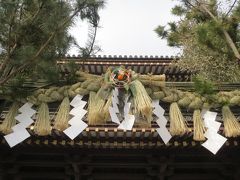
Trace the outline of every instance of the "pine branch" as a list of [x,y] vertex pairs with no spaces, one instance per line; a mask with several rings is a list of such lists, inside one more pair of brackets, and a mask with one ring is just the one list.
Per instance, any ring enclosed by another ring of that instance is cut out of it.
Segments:
[[[240,54],[236,46],[228,32],[223,28],[222,27],[222,31],[229,46],[232,50],[234,54],[238,61],[240,61]],[[213,15],[211,11],[206,7],[206,4],[201,1],[201,2],[197,0],[194,0],[199,4],[200,8],[199,10],[205,12],[217,23],[221,22],[217,19],[217,17]],[[188,0],[183,1],[191,6],[191,7],[196,9],[196,6],[195,6]],[[230,12],[231,10],[234,6],[235,2],[236,3],[235,1],[230,9]]]
[[[95,49],[94,46],[96,38],[98,26],[94,26],[93,34],[91,34],[89,35],[90,39],[88,42],[88,47],[86,48],[79,48],[82,50],[83,54],[83,58],[88,58],[92,53]],[[84,67],[84,62],[83,60],[82,67],[83,69]]]
[[237,1],[238,0],[235,0],[226,14],[225,17],[227,17],[234,7]]
[[[234,54],[238,61],[240,61],[240,53],[239,53],[237,48],[235,44],[227,31],[223,28],[222,29],[222,30],[224,34],[226,40],[229,46],[232,50]],[[217,23],[219,23],[219,19],[218,21],[217,17],[214,16],[204,4],[200,4],[200,8],[201,6],[203,10],[208,13],[211,18]]]
[[16,41],[14,44],[12,48],[11,49],[11,44],[12,28],[16,17],[19,1],[18,1],[16,6],[14,10],[10,19],[10,21],[8,31],[8,41],[7,54],[5,58],[4,57],[2,64],[1,62],[0,71],[0,75],[2,75],[3,71],[5,68],[10,59],[11,54],[13,53],[16,48],[17,44]]
[[92,32],[90,32],[88,44],[87,47],[88,45],[87,50],[87,55],[86,53],[85,57],[89,57],[94,50],[94,46],[96,38],[98,26],[94,26]]
[[196,7],[188,0],[184,0],[185,5],[190,8],[191,8],[191,7],[196,9]]
[[7,81],[15,76],[20,72],[21,72],[25,69],[30,65],[36,62],[36,61],[39,56],[48,45],[57,33],[59,31],[70,21],[81,11],[81,8],[77,8],[73,14],[67,19],[53,32],[51,34],[47,40],[39,49],[35,55],[24,63],[24,64],[20,66],[5,77],[0,81],[0,86],[7,82]]
[[0,70],[0,74],[1,76],[3,72],[6,67],[7,64],[9,63],[10,57],[16,48],[17,47],[17,43],[16,42],[10,51],[3,60],[2,64],[1,62]]
[[[8,73],[4,73],[4,69],[5,69],[7,64],[11,61],[11,56],[15,50],[17,46],[17,40],[15,36],[15,42],[12,48],[11,47],[11,39],[12,27],[15,19],[17,15],[17,11],[19,7],[19,0],[17,3],[16,9],[15,7],[9,26],[8,39],[8,45],[7,54],[6,56],[1,64],[0,69],[0,75],[4,77],[6,75],[4,74],[8,74]],[[41,9],[43,8],[44,2],[41,2],[41,3],[38,8],[38,9],[34,15],[30,18],[30,17],[25,20],[24,22],[29,21],[27,20],[31,19],[31,23],[29,24],[32,24],[40,12]],[[19,21],[21,20],[22,12],[22,8],[23,4],[21,4],[20,8],[19,17]],[[20,21],[19,24],[20,26]]]
[[[90,56],[96,49],[94,46],[96,38],[98,27],[99,22],[99,18],[97,14],[96,16],[96,11],[97,11],[95,7],[93,9],[94,14],[92,18],[89,22],[91,25],[91,27],[89,31],[89,39],[86,46],[88,47],[84,48],[79,48],[81,49],[83,53],[83,57],[86,58]],[[84,65],[84,61],[83,64],[81,65]]]
[[91,44],[89,51],[89,56],[93,50],[94,45],[96,38],[97,31],[97,27],[98,26],[94,27],[94,32]]
[[23,23],[28,22],[26,21],[31,20],[30,24],[32,24],[35,20],[39,14],[42,9],[44,5],[44,2],[41,2],[41,3],[38,8],[38,9],[34,15],[30,17],[29,17],[26,19],[25,19]]

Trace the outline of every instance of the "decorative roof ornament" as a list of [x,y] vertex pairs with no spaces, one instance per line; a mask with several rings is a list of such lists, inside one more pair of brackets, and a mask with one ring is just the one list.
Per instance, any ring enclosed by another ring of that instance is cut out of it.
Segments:
[[126,69],[122,66],[115,68],[111,73],[109,78],[110,82],[112,82],[114,86],[119,87],[117,88],[121,88],[125,86],[125,85],[130,83],[131,79],[131,71]]
[[[165,75],[156,75],[148,74],[143,75],[135,73],[133,70],[121,66],[113,69],[109,68],[103,76],[91,74],[81,71],[76,72],[77,83],[71,85],[67,85],[60,87],[50,87],[46,89],[38,89],[25,99],[17,103],[32,102],[34,108],[44,103],[45,111],[38,111],[48,117],[47,107],[50,103],[63,101],[63,105],[68,107],[68,111],[64,111],[60,108],[56,117],[64,117],[61,122],[61,128],[55,125],[55,129],[63,131],[73,139],[79,135],[88,125],[93,126],[106,125],[111,118],[115,117],[115,121],[118,125],[115,127],[126,131],[131,130],[133,126],[137,127],[152,128],[151,132],[157,131],[166,143],[170,140],[172,136],[184,135],[186,133],[192,134],[192,130],[185,121],[184,115],[182,115],[180,110],[183,108],[189,111],[194,111],[194,124],[195,141],[204,141],[206,136],[205,134],[206,128],[200,115],[201,110],[204,108],[204,104],[209,104],[209,108],[215,109],[223,107],[224,132],[226,137],[234,137],[240,134],[239,122],[230,111],[232,106],[240,106],[240,90],[237,90],[225,92],[216,90],[211,96],[207,94],[180,89],[173,87],[165,87]],[[170,106],[170,123],[164,118],[163,111],[157,104],[153,105],[152,102],[153,101],[164,103],[168,106],[163,106],[164,108]],[[69,112],[70,108],[70,100],[81,95],[79,99],[81,106],[71,104],[74,108]],[[9,125],[13,126],[15,122],[13,118],[5,118],[10,120],[1,125]],[[151,123],[157,115],[158,117],[157,123],[161,127],[157,129]],[[52,118],[49,118],[48,127],[40,125],[47,130],[52,126],[51,122]],[[84,102],[89,96],[88,103]],[[207,139],[210,143],[211,137]],[[52,128],[50,128],[49,134],[51,133]],[[29,130],[27,126],[25,132]],[[30,130],[35,130],[35,128],[30,128]],[[118,93],[114,92],[117,88]],[[84,117],[87,112],[87,118]],[[71,115],[75,116],[70,119]],[[222,141],[222,145],[226,141]],[[13,101],[13,98],[8,99]]]

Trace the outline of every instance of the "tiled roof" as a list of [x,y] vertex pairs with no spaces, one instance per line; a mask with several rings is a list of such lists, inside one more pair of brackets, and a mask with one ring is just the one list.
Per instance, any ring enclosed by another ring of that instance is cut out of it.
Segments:
[[[137,60],[141,59],[145,60],[149,59],[154,60],[166,60],[179,59],[179,56],[162,56],[154,55],[156,56],[150,55],[152,56],[144,55],[128,55],[130,56],[124,55],[93,55],[87,58],[88,59],[128,59],[135,60],[133,59]],[[82,58],[82,56],[78,55],[69,55],[69,54],[62,58],[70,58],[75,59],[73,58],[79,59],[77,58]]]
[[182,70],[172,64],[173,60],[179,60],[179,57],[175,56],[167,57],[169,56],[123,56],[92,56],[88,58],[84,58],[79,56],[67,56],[58,61],[58,63],[63,73],[64,72],[69,72],[67,64],[74,61],[74,63],[85,71],[93,74],[97,74],[101,75],[101,74],[105,73],[108,67],[115,67],[123,65],[127,68],[131,69],[138,73],[142,74],[146,74],[150,73],[155,74],[166,74],[166,81],[190,81],[191,77],[191,72],[187,70]]

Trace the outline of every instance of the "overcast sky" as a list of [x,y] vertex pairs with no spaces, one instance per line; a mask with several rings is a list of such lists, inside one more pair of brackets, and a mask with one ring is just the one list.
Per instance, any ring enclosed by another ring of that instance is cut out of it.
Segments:
[[[176,17],[172,16],[170,12],[172,7],[176,4],[176,1],[170,0],[107,0],[105,8],[100,12],[100,27],[98,31],[96,43],[102,48],[102,52],[97,53],[103,55],[160,55],[169,55],[169,56],[178,54],[179,50],[174,48],[168,47],[166,41],[159,38],[153,30],[159,25],[166,25],[168,22],[176,20]],[[80,45],[84,45],[86,41],[87,37],[87,24],[83,22],[76,22],[76,26],[71,29],[70,33],[76,37],[77,41]],[[70,52],[70,54],[77,54],[77,50],[73,48]]]

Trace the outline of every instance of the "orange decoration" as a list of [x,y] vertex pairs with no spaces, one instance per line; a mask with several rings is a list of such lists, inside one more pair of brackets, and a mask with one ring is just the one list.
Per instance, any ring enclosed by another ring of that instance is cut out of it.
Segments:
[[118,80],[123,80],[124,76],[124,74],[119,74],[118,76]]

